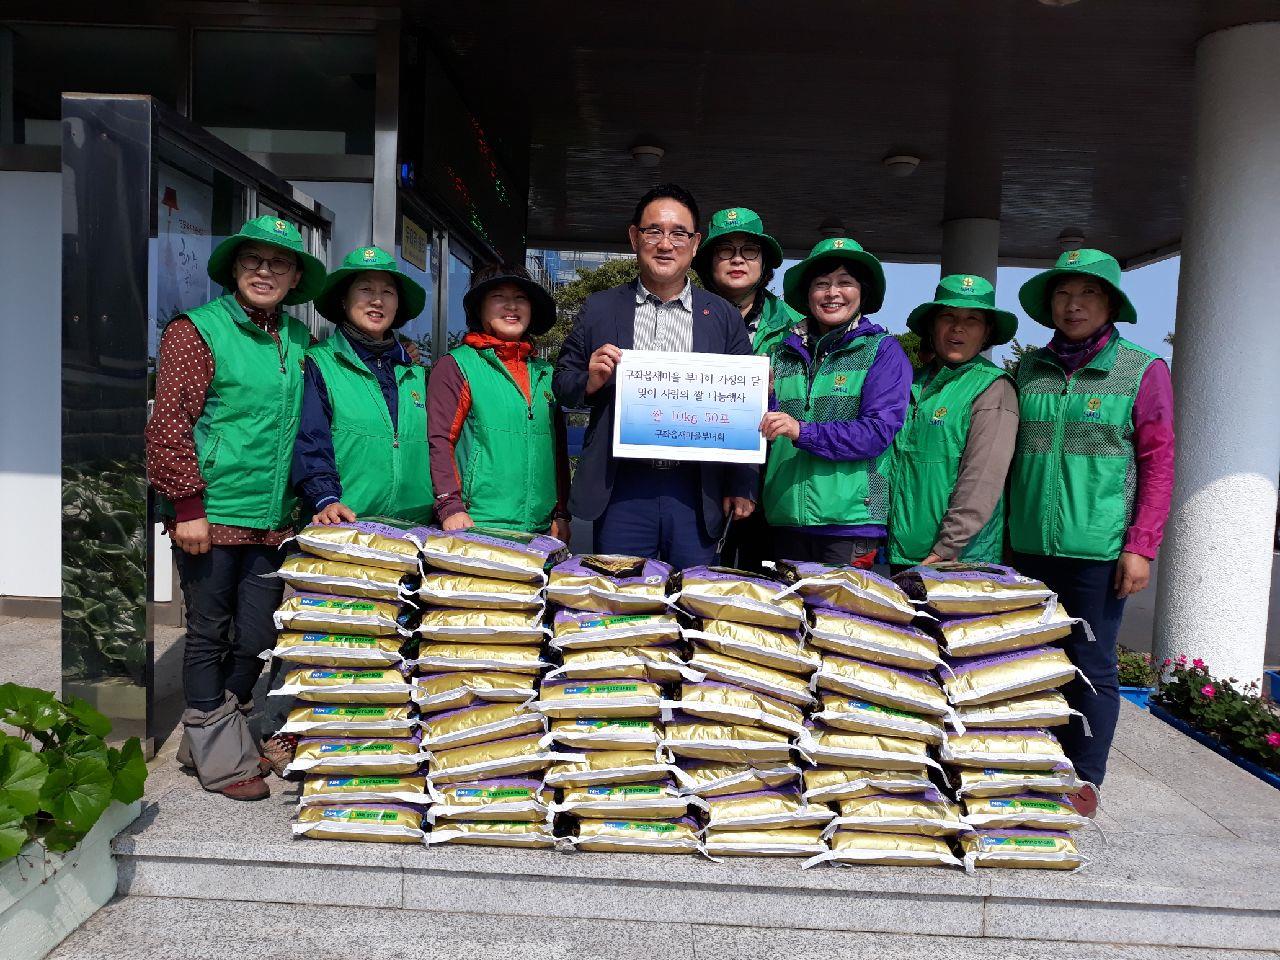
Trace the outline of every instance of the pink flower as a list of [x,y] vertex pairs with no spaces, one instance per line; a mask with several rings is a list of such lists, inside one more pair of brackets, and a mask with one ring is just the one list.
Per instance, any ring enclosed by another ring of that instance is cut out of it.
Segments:
[[1207,684],[1202,687],[1200,692],[1207,698],[1213,698],[1216,692],[1216,690],[1213,684]]
[[1180,654],[1177,659],[1178,666],[1185,666],[1187,663],[1187,658],[1185,654]]
[[1206,670],[1206,665],[1204,659],[1197,658],[1192,661],[1192,665],[1195,669],[1202,670]]
[[1266,738],[1267,744],[1274,748],[1280,749],[1280,732],[1272,732],[1267,734]]
[[1166,657],[1163,661],[1162,667],[1166,668],[1170,667],[1173,662],[1171,658]]

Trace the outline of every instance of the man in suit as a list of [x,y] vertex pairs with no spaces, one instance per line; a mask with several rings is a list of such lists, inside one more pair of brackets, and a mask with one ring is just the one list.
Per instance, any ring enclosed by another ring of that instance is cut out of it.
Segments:
[[624,349],[751,355],[752,349],[740,312],[724,299],[692,286],[687,275],[700,241],[696,200],[676,184],[664,184],[651,189],[637,204],[627,233],[639,267],[639,280],[589,296],[559,356],[552,386],[562,406],[590,409],[590,420],[569,503],[572,514],[595,522],[595,551],[661,559],[678,568],[714,563],[718,541],[730,516],[743,519],[754,511],[759,468],[748,465],[651,460],[616,461],[611,454],[615,395],[614,371]]

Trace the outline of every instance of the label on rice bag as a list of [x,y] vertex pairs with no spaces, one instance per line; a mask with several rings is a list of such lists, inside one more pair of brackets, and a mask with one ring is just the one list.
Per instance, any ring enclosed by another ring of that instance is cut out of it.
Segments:
[[627,679],[650,680],[660,683],[684,678],[700,679],[703,675],[688,668],[677,651],[670,647],[624,647],[601,649],[567,650],[562,653],[563,665],[547,673],[544,679]]
[[775,698],[804,707],[812,705],[815,700],[807,680],[788,673],[696,647],[687,665],[714,680],[754,690]]
[[309,593],[297,593],[284,600],[272,616],[277,630],[365,635],[373,636],[397,634],[400,609],[398,603],[374,600],[355,600]]
[[831,850],[804,863],[805,868],[824,862],[901,866],[938,865],[962,867],[964,863],[955,856],[949,843],[943,837],[878,831],[866,831],[840,827],[829,839]]
[[954,657],[984,656],[1045,645],[1069,635],[1077,619],[1069,616],[1054,599],[1037,606],[1015,611],[962,618],[944,619],[939,624],[948,654]]
[[686,637],[697,640],[712,651],[769,668],[800,675],[807,680],[820,664],[820,655],[803,647],[800,631],[783,631],[723,620],[708,620],[702,622],[702,630],[686,630]]
[[1057,726],[1067,724],[1073,716],[1083,716],[1071,708],[1063,694],[1055,690],[1029,694],[1014,698],[958,708],[957,715],[966,728],[995,727],[1001,728]]
[[902,588],[894,582],[871,571],[847,566],[832,566],[813,562],[795,561],[782,561],[774,565],[780,578],[787,586],[783,593],[798,593],[809,605],[832,609],[895,624],[909,624],[918,615],[918,611]]
[[1003,797],[967,797],[964,801],[964,821],[973,828],[1025,828],[1069,831],[1083,828],[1090,822],[1078,813],[1073,805],[1065,799],[1027,793]]
[[757,765],[694,760],[679,760],[677,768],[677,778],[682,794],[708,797],[774,788],[797,781],[801,775],[799,767],[791,763]]
[[589,718],[640,717],[657,718],[660,712],[661,688],[655,682],[624,679],[615,680],[567,681],[542,682],[538,699],[532,704],[533,708],[552,718],[585,717]]
[[404,776],[377,774],[353,775],[309,776],[304,779],[299,803],[301,807],[345,802],[360,803],[400,803],[424,805],[428,802],[425,776]]
[[429,784],[428,789],[432,803],[428,816],[432,823],[448,820],[467,820],[546,821],[555,792],[543,786],[541,779],[509,777],[442,785]]
[[291,827],[293,835],[314,838],[356,841],[420,843],[424,837],[421,812],[411,807],[397,804],[363,803],[339,803],[302,807]]
[[1076,870],[1086,865],[1088,861],[1080,852],[1071,837],[1065,832],[1016,829],[983,829],[961,835],[960,840],[966,870],[972,872],[975,867]]
[[497,579],[450,572],[425,574],[419,587],[411,595],[420,605],[471,609],[522,610],[542,611],[544,605],[542,584]]
[[681,639],[682,633],[677,617],[668,613],[603,614],[594,611],[560,610],[554,615],[551,647],[561,650],[578,650],[615,647],[654,646],[676,643]]
[[954,714],[937,682],[929,674],[832,655],[823,656],[822,665],[815,677],[815,683],[819,689],[850,695],[856,698],[907,711],[937,717],[954,718]]
[[488,671],[484,672],[447,672],[414,678],[411,697],[424,715],[457,709],[481,702],[529,702],[534,696],[534,678],[529,675]]
[[552,720],[547,739],[570,749],[587,748],[626,750],[648,748],[656,751],[661,739],[662,729],[658,723],[649,719],[635,718],[580,718]]
[[814,828],[758,828],[754,829],[708,829],[704,838],[704,851],[712,858],[727,856],[810,856],[824,852],[828,849],[821,836],[821,830]]
[[994,564],[948,562],[908,570],[894,578],[913,600],[925,603],[930,610],[943,617],[998,613],[1038,606],[1054,598],[1055,594],[1042,582],[1019,574],[1010,567]]
[[273,656],[279,660],[322,666],[357,667],[368,666],[389,666],[399,664],[402,659],[400,651],[402,640],[397,637],[380,637],[346,634],[285,632],[279,636],[274,648],[262,654],[263,659]]
[[879,770],[855,767],[820,767],[803,771],[804,797],[812,802],[829,802],[877,794],[919,793],[933,789],[934,785],[926,774],[912,770]]
[[950,735],[945,738],[940,751],[942,762],[958,766],[979,767],[1043,769],[1067,759],[1061,746],[1054,734],[1042,729],[983,729],[971,730],[962,735]]
[[595,749],[580,751],[575,759],[559,761],[549,768],[543,778],[547,786],[567,788],[608,784],[645,783],[663,779],[676,773],[674,766],[659,759],[654,750],[610,750]]
[[418,724],[408,705],[372,704],[327,704],[304,703],[290,710],[286,721],[280,731],[284,733],[307,733],[359,737],[363,736],[404,738],[412,735]]
[[537,675],[552,665],[542,660],[537,647],[514,645],[492,645],[468,642],[420,643],[417,658],[406,663],[428,673],[435,673],[453,671],[466,672],[491,671]]
[[576,836],[567,838],[563,845],[571,849],[602,852],[693,853],[700,849],[696,824],[690,817],[667,820],[579,820]]
[[571,558],[557,565],[550,571],[547,589],[548,600],[574,610],[598,612],[608,614],[663,613],[667,611],[666,592],[672,569],[668,564],[657,560],[615,555],[585,555]]
[[959,778],[958,797],[979,797],[1012,796],[1030,792],[1054,795],[1073,794],[1080,792],[1086,784],[1077,777],[1073,766],[1069,760],[1063,760],[1042,769],[1028,769],[972,768],[964,767],[956,769]]
[[472,821],[452,820],[446,823],[436,825],[426,837],[425,844],[432,845],[449,843],[466,845],[537,848],[550,848],[555,845],[556,839],[548,823],[536,821]]
[[936,641],[926,633],[910,625],[881,622],[841,610],[814,607],[810,611],[811,620],[809,642],[813,647],[853,658],[895,667],[919,670],[932,670],[942,664]]
[[854,732],[905,736],[920,739],[934,745],[941,744],[945,730],[940,719],[875,703],[864,699],[837,694],[825,694],[822,699],[822,710],[814,714],[814,718],[829,727]]
[[422,748],[417,738],[311,738],[299,740],[293,759],[286,768],[286,773],[335,774],[356,775],[370,773],[389,775],[408,775],[418,773],[422,763],[431,756]]
[[546,535],[532,534],[476,526],[462,530],[447,531],[437,528],[424,528],[422,552],[427,564],[436,569],[497,579],[543,583],[546,579],[545,569],[568,557],[568,548],[560,540]]
[[423,743],[434,751],[520,736],[540,735],[546,732],[546,721],[543,715],[530,711],[520,702],[487,702],[456,710],[434,714],[422,719]]
[[941,769],[938,763],[929,756],[927,744],[923,741],[904,737],[856,733],[832,729],[810,727],[798,743],[802,754],[816,764],[886,770],[910,770],[922,773],[929,767]]
[[542,610],[480,610],[441,608],[429,608],[422,613],[414,633],[426,643],[471,642],[489,645],[540,645],[548,634],[547,628],[542,627]]
[[701,806],[702,801],[682,795],[669,777],[661,781],[648,783],[604,784],[565,789],[561,803],[551,805],[552,812],[572,814],[592,819],[631,820],[659,820],[685,817],[691,802]]
[[681,711],[693,717],[734,724],[756,725],[798,736],[804,732],[804,712],[795,705],[739,686],[712,681],[681,684],[679,700],[663,701],[664,716],[670,717],[674,711]]
[[661,748],[670,756],[691,759],[701,759],[732,763],[760,764],[787,763],[791,758],[791,742],[787,734],[758,727],[715,722],[677,714],[666,726]]
[[834,818],[834,813],[824,804],[808,802],[794,786],[741,794],[708,798],[708,829],[776,829],[822,827]]
[[279,688],[268,691],[270,696],[290,696],[305,701],[316,701],[330,703],[386,703],[407,704],[410,698],[411,687],[398,668],[387,668],[358,670],[338,668],[304,668],[287,671]]
[[296,541],[306,552],[328,560],[344,561],[386,568],[404,573],[421,574],[421,568],[418,554],[422,544],[421,528],[416,529],[387,518],[372,518],[364,520],[326,525],[309,524],[296,537]]
[[278,570],[269,575],[283,580],[296,590],[333,594],[346,597],[360,597],[392,601],[399,597],[402,583],[406,582],[406,575],[400,571],[365,563],[326,559],[305,554],[295,554],[284,561]]
[[434,785],[446,784],[469,780],[516,776],[544,769],[559,760],[576,760],[582,755],[573,753],[561,753],[542,747],[540,736],[533,735],[486,742],[432,753],[428,767],[428,779]]
[[839,815],[828,828],[828,836],[839,829],[944,836],[957,834],[969,828],[960,815],[959,807],[931,786],[929,789],[915,794],[873,794],[839,801]]
[[1025,695],[1063,686],[1079,673],[1063,649],[1056,647],[1041,647],[1026,650],[975,658],[958,658],[950,660],[952,675],[944,678],[943,687],[952,703],[958,706],[981,704]]
[[672,580],[676,592],[668,599],[691,615],[712,620],[724,620],[784,630],[798,630],[804,626],[804,606],[800,597],[780,595],[778,582],[732,568],[700,566],[686,569]]

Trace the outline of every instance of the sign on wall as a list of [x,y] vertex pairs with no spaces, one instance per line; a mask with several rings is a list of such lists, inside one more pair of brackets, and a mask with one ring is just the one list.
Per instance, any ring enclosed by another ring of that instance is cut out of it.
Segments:
[[426,273],[429,241],[429,235],[421,227],[408,217],[402,215],[401,222],[401,252],[405,261]]

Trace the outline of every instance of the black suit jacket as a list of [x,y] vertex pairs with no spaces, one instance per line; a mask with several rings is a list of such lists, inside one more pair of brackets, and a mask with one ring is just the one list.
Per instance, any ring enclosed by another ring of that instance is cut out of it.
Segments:
[[[554,370],[553,389],[562,407],[587,408],[591,414],[568,505],[575,516],[594,521],[602,515],[610,500],[617,463],[611,454],[615,393],[612,381],[588,398],[585,393],[589,358],[596,349],[610,343],[624,350],[633,348],[636,284],[631,283],[593,294],[586,301],[560,353]],[[727,301],[696,286],[692,288],[693,352],[751,356],[752,350],[740,312]],[[759,467],[753,465],[701,463],[702,518],[708,535],[718,539],[724,527],[723,496],[739,496],[758,499]]]

